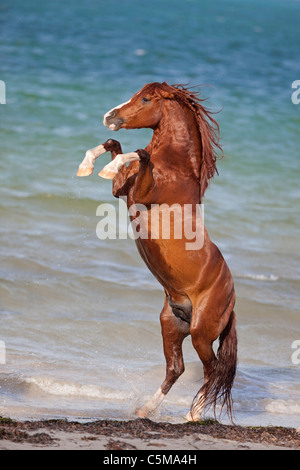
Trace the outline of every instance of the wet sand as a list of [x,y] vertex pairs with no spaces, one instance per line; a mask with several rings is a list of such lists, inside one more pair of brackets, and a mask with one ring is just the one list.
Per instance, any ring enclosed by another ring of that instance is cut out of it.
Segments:
[[73,422],[62,420],[47,420],[19,422],[4,418],[0,418],[0,450],[103,450],[119,451],[124,450],[153,450],[162,452],[172,450],[284,450],[300,450],[300,433],[298,429],[279,427],[249,427],[225,425],[216,422],[190,423],[179,424],[159,423],[146,419],[137,419],[129,421],[118,421],[102,420],[86,423]]

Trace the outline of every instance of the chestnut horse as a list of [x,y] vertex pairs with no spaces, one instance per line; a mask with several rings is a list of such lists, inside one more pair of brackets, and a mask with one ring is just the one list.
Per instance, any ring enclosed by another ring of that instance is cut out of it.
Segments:
[[[204,383],[194,398],[187,420],[197,420],[205,409],[220,402],[221,410],[226,406],[228,414],[232,419],[232,400],[231,391],[236,371],[237,349],[236,321],[234,311],[235,298],[234,283],[228,267],[220,251],[210,239],[203,225],[203,240],[197,248],[187,249],[187,237],[176,238],[173,232],[168,239],[158,237],[136,238],[137,249],[147,266],[164,288],[165,300],[160,317],[166,366],[166,376],[161,386],[149,402],[136,412],[141,417],[147,417],[156,409],[175,382],[184,371],[182,348],[183,340],[189,335],[203,365],[204,373]],[[98,174],[103,177],[113,179],[113,195],[118,198],[126,196],[128,208],[138,204],[150,212],[155,205],[183,206],[187,204],[197,207],[201,202],[210,179],[216,172],[217,151],[221,150],[218,139],[219,127],[196,93],[179,85],[170,86],[165,82],[147,84],[127,102],[118,106],[105,114],[103,124],[112,130],[143,128],[151,128],[154,132],[148,147],[123,155],[119,142],[110,140],[88,152],[78,171],[78,176],[86,176],[92,172],[95,159],[104,152],[111,151],[112,161]],[[192,211],[194,226],[203,222]],[[219,346],[216,355],[213,349],[213,342],[219,337]]]

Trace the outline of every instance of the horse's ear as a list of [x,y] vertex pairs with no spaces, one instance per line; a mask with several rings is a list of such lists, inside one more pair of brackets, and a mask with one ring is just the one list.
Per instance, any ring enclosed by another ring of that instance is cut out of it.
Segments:
[[174,97],[174,93],[168,91],[162,90],[160,90],[160,94],[163,98],[168,99],[173,99]]

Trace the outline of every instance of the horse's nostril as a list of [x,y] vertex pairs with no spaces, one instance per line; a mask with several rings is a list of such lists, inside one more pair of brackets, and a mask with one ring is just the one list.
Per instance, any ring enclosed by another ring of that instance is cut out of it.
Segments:
[[105,114],[103,120],[103,124],[107,127],[108,127],[112,130],[118,130],[122,124],[123,122],[123,120],[122,119],[118,117],[118,112],[114,110],[111,110]]

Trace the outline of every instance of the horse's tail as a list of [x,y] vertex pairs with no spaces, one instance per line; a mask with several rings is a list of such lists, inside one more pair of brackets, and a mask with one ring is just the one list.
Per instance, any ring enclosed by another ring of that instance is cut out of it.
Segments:
[[217,353],[217,357],[212,371],[208,379],[203,385],[195,397],[192,405],[191,414],[193,409],[202,408],[202,410],[206,409],[212,405],[216,416],[216,406],[219,401],[221,405],[221,413],[225,405],[229,416],[232,422],[233,420],[233,407],[231,390],[232,388],[236,372],[237,360],[237,338],[235,313],[232,311],[226,326],[219,337],[219,347]]

